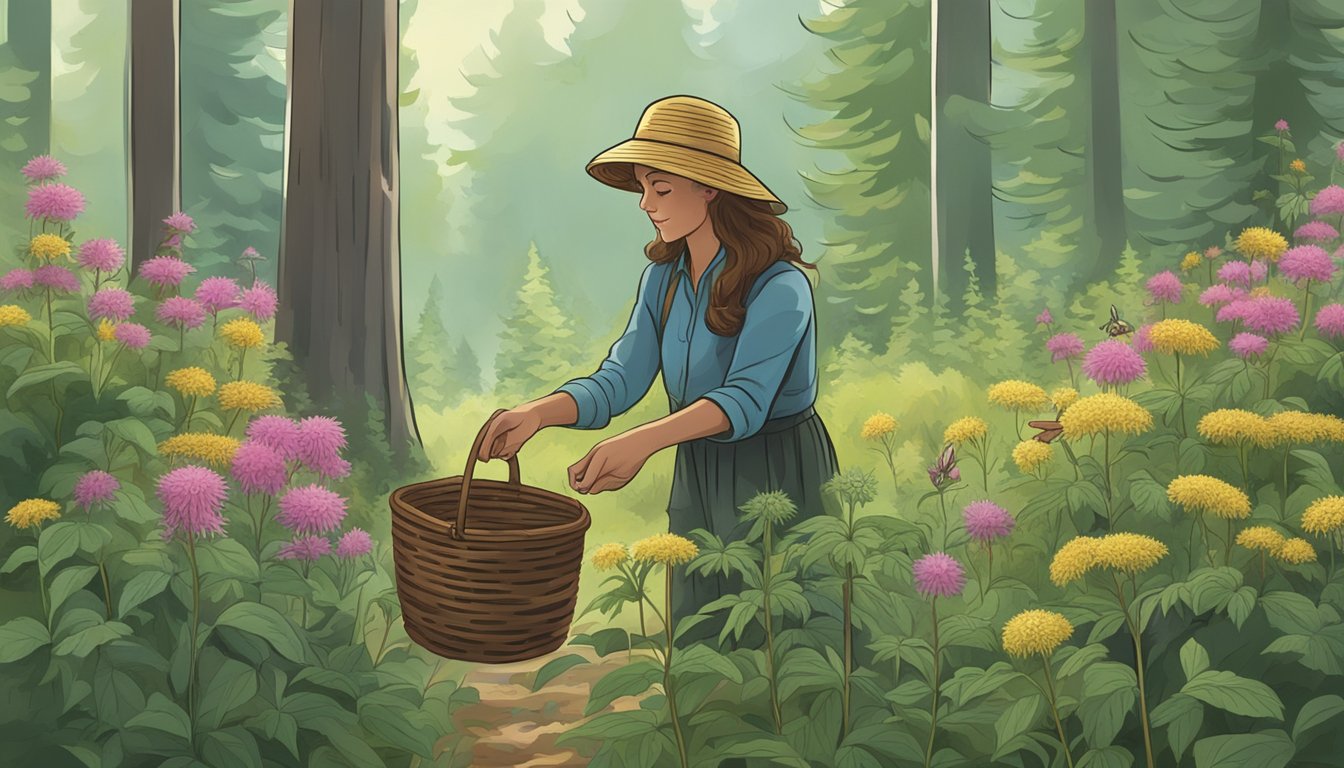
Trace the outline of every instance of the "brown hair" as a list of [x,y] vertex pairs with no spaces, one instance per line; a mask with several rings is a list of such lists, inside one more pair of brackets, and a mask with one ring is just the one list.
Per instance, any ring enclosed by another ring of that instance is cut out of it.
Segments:
[[[725,248],[725,264],[712,286],[710,305],[706,312],[706,325],[718,336],[733,336],[741,331],[746,312],[745,303],[747,295],[757,277],[775,261],[784,260],[816,271],[816,265],[801,259],[801,245],[794,236],[790,224],[771,212],[767,203],[720,190],[708,204],[708,216],[714,232]],[[652,262],[665,263],[677,260],[686,249],[685,237],[668,243],[656,238],[645,246],[645,254]]]

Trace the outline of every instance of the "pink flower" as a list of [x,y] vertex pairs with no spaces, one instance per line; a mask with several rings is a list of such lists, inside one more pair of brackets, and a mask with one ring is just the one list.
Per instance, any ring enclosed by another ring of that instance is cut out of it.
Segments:
[[1219,268],[1217,274],[1218,279],[1223,282],[1244,287],[1249,287],[1252,280],[1250,263],[1243,261],[1228,261]]
[[52,289],[57,291],[70,292],[78,291],[80,287],[79,279],[74,273],[62,266],[50,264],[37,267],[33,272],[33,280],[35,285]]
[[1312,280],[1322,283],[1329,283],[1334,276],[1335,266],[1329,254],[1318,245],[1302,245],[1288,249],[1280,258],[1278,265],[1283,276],[1295,281]]
[[286,460],[295,459],[299,454],[300,435],[298,423],[292,419],[278,415],[263,415],[251,420],[247,425],[246,434],[249,439],[273,448]]
[[1049,325],[1053,323],[1053,318],[1048,308],[1044,308],[1040,314],[1036,318],[1036,324],[1042,324]]
[[331,552],[331,546],[329,540],[324,537],[312,536],[298,538],[283,546],[276,554],[277,559],[286,560],[293,560],[314,561]]
[[320,471],[324,467],[331,467],[331,459],[339,456],[340,451],[346,446],[346,438],[340,422],[334,418],[323,416],[310,416],[300,420],[298,428],[298,458],[307,466],[315,471]]
[[85,208],[85,199],[81,192],[65,184],[55,183],[29,187],[26,211],[28,218],[67,222],[74,220]]
[[1081,354],[1085,347],[1083,340],[1075,334],[1070,332],[1056,334],[1046,342],[1046,347],[1052,354],[1052,362],[1074,358]]
[[1245,321],[1252,309],[1251,303],[1249,297],[1238,297],[1219,309],[1215,318],[1217,322]]
[[1296,327],[1300,321],[1298,310],[1290,299],[1273,296],[1256,296],[1246,300],[1247,312],[1242,322],[1248,329],[1265,334],[1273,334],[1284,333]]
[[66,167],[50,155],[46,154],[33,157],[21,168],[21,173],[27,178],[30,183],[44,181],[60,177],[67,173]]
[[223,533],[223,521],[221,513],[226,494],[226,486],[224,478],[212,470],[202,466],[188,465],[170,471],[160,478],[157,485],[157,495],[164,505],[165,540],[178,531],[182,531],[192,536],[207,533]]
[[164,323],[187,329],[193,329],[202,325],[205,318],[205,308],[195,299],[178,296],[166,299],[156,307],[155,316],[158,321]]
[[1179,278],[1172,272],[1168,270],[1156,274],[1147,281],[1146,288],[1154,301],[1171,303],[1175,304],[1181,302],[1183,286]]
[[87,269],[100,270],[106,272],[113,272],[120,268],[124,261],[125,253],[115,240],[107,238],[88,240],[81,245],[77,257],[78,264]]
[[317,474],[327,479],[336,479],[348,476],[352,467],[349,461],[335,455],[328,455],[315,462],[311,467]]
[[247,261],[259,261],[264,259],[254,247],[248,246],[243,251],[239,258],[240,260]]
[[147,347],[151,338],[149,330],[142,325],[135,323],[121,323],[114,329],[114,338],[129,348],[138,350]]
[[280,511],[275,518],[278,522],[297,533],[320,533],[333,530],[339,527],[346,514],[346,500],[338,494],[315,484],[293,488],[283,496],[279,503]]
[[1336,144],[1335,148],[1336,156],[1338,161],[1344,162],[1344,141],[1341,141]]
[[1014,528],[1015,520],[1007,510],[988,500],[974,501],[963,509],[963,516],[966,528],[972,539],[982,542],[989,542],[994,539],[1008,536]]
[[1315,326],[1319,334],[1325,338],[1335,338],[1344,336],[1344,304],[1332,303],[1321,307],[1316,313]]
[[171,256],[156,256],[141,263],[139,269],[139,275],[153,285],[164,286],[178,286],[186,275],[195,271],[195,267],[178,258]]
[[1306,223],[1297,228],[1294,233],[1294,239],[1324,242],[1333,241],[1339,237],[1338,231],[1328,222],[1316,220]]
[[1314,216],[1331,215],[1344,213],[1344,189],[1338,185],[1332,184],[1319,191],[1310,203],[1310,213]]
[[1152,324],[1143,324],[1134,332],[1132,344],[1135,351],[1139,353],[1146,353],[1154,349],[1150,336]]
[[1274,125],[1275,130],[1281,133],[1289,131],[1289,124],[1283,119],[1278,119]]
[[948,597],[958,595],[965,585],[965,575],[963,567],[952,557],[942,552],[937,552],[922,557],[914,562],[912,567],[916,588],[921,594],[934,597]]
[[32,270],[22,268],[18,268],[10,271],[0,278],[0,290],[10,291],[14,291],[31,288],[34,284],[34,274]]
[[372,540],[369,533],[359,528],[352,528],[340,537],[336,550],[336,557],[344,559],[354,559],[370,553],[372,549]]
[[82,475],[77,481],[73,490],[75,502],[86,510],[95,504],[110,501],[120,486],[119,482],[113,475],[101,470],[93,470]]
[[1219,258],[1222,254],[1222,249],[1216,245],[1212,245],[1205,249],[1204,253],[1204,257],[1209,260],[1213,260]]
[[1263,354],[1267,350],[1268,341],[1265,337],[1250,333],[1244,332],[1235,335],[1228,343],[1229,349],[1240,357],[1245,359]]
[[1249,275],[1252,282],[1261,282],[1266,279],[1268,272],[1268,268],[1267,263],[1263,260],[1255,260],[1250,263],[1249,270]]
[[264,321],[269,319],[275,315],[278,301],[275,291],[264,281],[256,280],[251,288],[243,289],[238,306],[252,315],[258,320]]
[[1087,354],[1082,365],[1083,373],[1099,385],[1128,384],[1144,376],[1146,372],[1146,364],[1139,352],[1124,341],[1117,339],[1107,339],[1096,344]]
[[167,227],[182,234],[189,234],[194,231],[195,225],[192,217],[180,211],[176,211],[168,217],[162,220]]
[[1198,301],[1201,305],[1209,307],[1220,306],[1240,298],[1246,295],[1243,289],[1233,287],[1223,283],[1217,283],[1206,288],[1200,295]]
[[134,297],[126,290],[115,287],[106,287],[100,289],[93,294],[88,301],[88,313],[91,319],[106,319],[119,322],[129,319],[134,313]]
[[222,310],[232,308],[238,305],[239,287],[233,279],[222,277],[210,277],[203,280],[195,291],[195,297],[210,313],[217,313]]
[[245,493],[262,493],[273,495],[278,494],[287,482],[285,459],[281,452],[261,441],[250,439],[243,442],[235,453],[231,468],[231,474],[239,483]]

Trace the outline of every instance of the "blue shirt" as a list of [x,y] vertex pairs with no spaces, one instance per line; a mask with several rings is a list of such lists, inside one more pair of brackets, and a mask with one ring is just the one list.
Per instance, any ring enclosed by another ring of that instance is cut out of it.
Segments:
[[[782,259],[770,265],[756,279],[747,297],[744,323],[738,335],[726,337],[712,333],[705,320],[713,283],[727,259],[722,246],[693,291],[686,253],[673,262],[648,264],[641,276],[636,303],[625,330],[594,374],[569,380],[554,391],[568,393],[577,404],[578,417],[572,428],[599,429],[643,399],[661,367],[672,412],[701,398],[712,400],[723,410],[731,426],[727,432],[705,438],[717,442],[733,442],[755,435],[766,420],[797,414],[814,404],[817,390],[814,307],[811,283],[799,267]],[[657,329],[670,276],[673,269],[681,272],[659,351]]]

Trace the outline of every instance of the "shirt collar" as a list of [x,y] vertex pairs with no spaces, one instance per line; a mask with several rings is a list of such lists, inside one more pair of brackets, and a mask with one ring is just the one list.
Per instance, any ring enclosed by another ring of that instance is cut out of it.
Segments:
[[[677,262],[677,270],[686,275],[689,279],[689,249],[683,251],[682,255]],[[707,274],[714,269],[722,260],[726,258],[726,247],[721,243],[719,250],[711,261],[705,272]]]

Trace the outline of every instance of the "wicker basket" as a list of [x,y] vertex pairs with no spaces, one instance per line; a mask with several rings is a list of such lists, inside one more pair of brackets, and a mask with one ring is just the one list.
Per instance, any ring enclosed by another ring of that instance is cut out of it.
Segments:
[[415,642],[438,655],[451,659],[491,663],[525,661],[553,651],[566,642],[576,603],[585,534],[591,523],[589,512],[578,501],[543,489],[521,484],[517,457],[509,457],[509,482],[472,478],[477,456],[489,425],[502,411],[498,409],[483,426],[470,450],[463,475],[414,484],[395,490],[390,497],[396,584],[406,632]]

